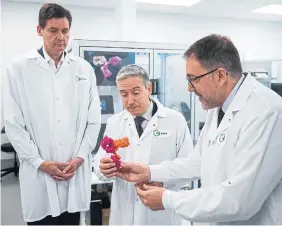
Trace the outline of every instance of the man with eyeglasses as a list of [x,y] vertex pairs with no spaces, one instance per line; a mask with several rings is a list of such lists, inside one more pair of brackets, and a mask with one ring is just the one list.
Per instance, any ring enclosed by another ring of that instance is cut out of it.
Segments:
[[[201,157],[200,163],[202,188],[187,191],[177,192],[146,185],[142,186],[136,186],[137,193],[144,204],[152,210],[170,209],[174,211],[187,221],[219,224],[255,224],[282,225],[282,126],[282,98],[268,88],[261,84],[252,77],[243,75],[238,51],[229,38],[218,35],[210,35],[197,41],[185,52],[186,60],[186,67],[189,91],[195,93],[199,98],[204,109],[208,110],[205,126],[202,131],[196,148]],[[134,163],[123,163],[121,171],[115,172],[117,176],[131,182],[153,181],[174,182],[189,178],[195,178],[195,158],[191,156],[186,159],[177,159],[150,166]]]

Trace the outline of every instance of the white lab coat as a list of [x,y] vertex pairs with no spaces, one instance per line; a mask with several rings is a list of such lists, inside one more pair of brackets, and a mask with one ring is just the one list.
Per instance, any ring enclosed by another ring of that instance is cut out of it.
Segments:
[[[120,113],[115,115],[108,120],[105,135],[115,139],[121,138],[127,136],[131,145],[127,148],[121,149],[117,152],[121,155],[121,160],[125,162],[130,162],[132,161],[147,164],[158,164],[165,160],[172,160],[176,158],[181,158],[188,157],[189,151],[194,151],[190,133],[184,118],[180,113],[162,106],[159,102],[155,100],[158,106],[158,110],[149,122],[140,138],[138,136],[135,125],[133,116],[126,111]],[[171,210],[166,211],[154,212],[144,206],[142,202],[138,197],[133,183],[127,182],[115,177],[113,186],[111,202],[110,225],[148,225],[157,224],[161,225],[172,224],[179,224],[179,220]],[[94,168],[97,177],[102,180],[107,180],[101,173],[99,167],[101,157],[108,155],[101,147],[95,157]],[[164,186],[174,190],[179,190],[183,184],[165,184]],[[166,133],[166,135],[154,136],[156,130]],[[188,184],[186,179],[186,185]]]
[[[5,125],[7,136],[17,152],[20,163],[19,177],[20,181],[23,216],[24,220],[30,222],[42,219],[48,215],[57,216],[66,211],[71,212],[85,211],[89,209],[91,193],[91,152],[94,148],[97,140],[101,120],[99,98],[96,85],[96,79],[91,65],[81,58],[66,54],[63,64],[56,73],[36,50],[15,60],[7,71],[7,79],[5,95]],[[84,163],[69,181],[57,182],[48,175],[37,169],[42,162],[47,160],[67,162],[75,157],[84,157]]]
[[[282,136],[282,98],[275,93],[258,82],[253,77],[249,76],[244,81],[230,105],[218,129],[217,122],[218,109],[213,109],[208,112],[205,125],[196,148],[201,155],[201,176],[202,188],[178,193],[170,191],[166,191],[163,196],[163,203],[166,209],[172,209],[183,218],[189,221],[200,222],[207,222],[219,224],[238,224],[249,225],[266,224],[270,225],[277,224],[282,224]],[[151,172],[152,180],[160,180],[166,182],[177,181],[177,177],[191,177],[195,176],[191,159],[187,159],[182,161],[166,162],[158,166],[151,166]]]

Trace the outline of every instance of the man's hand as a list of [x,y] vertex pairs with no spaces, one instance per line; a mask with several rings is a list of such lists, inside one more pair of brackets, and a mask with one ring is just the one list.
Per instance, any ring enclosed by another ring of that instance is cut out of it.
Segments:
[[163,187],[163,183],[161,182],[152,181],[145,184],[147,185],[154,186],[154,187],[158,187],[162,188]]
[[39,168],[41,171],[46,173],[50,175],[53,179],[61,181],[62,180],[68,180],[73,177],[74,173],[69,173],[67,174],[63,173],[63,171],[68,165],[68,163],[57,162],[53,161],[44,161],[40,166]]
[[77,158],[74,158],[69,162],[67,166],[63,171],[63,173],[68,174],[74,173],[84,162],[84,159],[79,157],[75,157]]
[[140,182],[135,184],[136,187],[137,185],[140,189],[144,189],[143,188],[144,183],[146,185],[157,187],[163,187],[163,183],[162,182],[150,181],[152,182],[146,181],[142,182]]
[[121,170],[120,168],[116,175],[116,176],[121,178],[130,182],[139,182],[150,181],[150,170],[148,166],[142,164],[136,163],[122,163],[121,166]]
[[52,176],[53,179],[57,181],[65,181],[69,180],[74,176],[75,172],[71,173],[66,174],[68,173],[63,173],[63,175],[61,176]]
[[116,176],[116,174],[117,170],[116,165],[111,158],[107,157],[102,157],[104,158],[101,158],[99,167],[101,172],[105,177],[110,178]]
[[151,186],[144,184],[143,187],[137,186],[136,187],[136,191],[141,200],[142,200],[143,204],[149,208],[154,211],[160,210],[164,210],[164,208],[162,202],[162,198],[163,194],[165,191],[165,189],[163,188],[152,186]]

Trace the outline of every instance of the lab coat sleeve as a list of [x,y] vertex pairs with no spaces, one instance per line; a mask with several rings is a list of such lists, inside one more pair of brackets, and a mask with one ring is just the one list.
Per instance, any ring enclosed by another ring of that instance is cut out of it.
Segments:
[[179,124],[179,128],[177,132],[177,136],[178,138],[176,144],[177,154],[177,158],[172,161],[165,161],[157,165],[153,165],[149,166],[151,173],[151,181],[159,181],[163,182],[167,184],[184,183],[195,180],[199,179],[200,175],[200,156],[199,152],[194,149],[191,137],[186,121],[185,121],[184,116]]
[[281,179],[282,175],[282,163],[281,165],[282,154],[281,150],[282,144],[281,134],[282,122],[282,115],[281,111],[271,112],[267,111],[262,113],[260,117],[253,121],[241,135],[238,141],[233,158],[230,162],[232,168],[226,180],[222,183],[209,188],[202,188],[194,190],[181,192],[165,191],[162,199],[165,209],[172,209],[178,214],[187,220],[198,222],[217,222],[240,221],[249,219],[258,212],[267,198],[277,185]]
[[93,70],[91,66],[89,66],[92,76],[92,82],[89,95],[89,99],[88,114],[87,118],[86,127],[78,153],[78,157],[80,157],[84,159],[94,150],[98,137],[100,129],[101,123],[101,113],[100,102],[96,84],[96,78]]
[[[100,163],[100,159],[104,157],[110,156],[110,154],[106,153],[106,152],[100,145],[100,147],[94,158],[94,172],[99,180],[106,181],[110,181],[114,179],[115,178],[108,178],[104,176],[101,172],[99,167]],[[104,134],[104,136],[108,135],[110,138],[109,134],[110,128],[109,130],[110,126],[109,120],[108,120],[106,128]]]
[[8,138],[18,155],[19,159],[25,160],[29,162],[32,166],[38,169],[39,167],[44,161],[40,155],[38,148],[35,144],[27,130],[24,118],[20,101],[20,97],[18,92],[17,87],[14,70],[12,66],[9,70],[8,68],[4,81],[5,84],[4,89],[5,89],[4,94],[4,115],[5,131]]

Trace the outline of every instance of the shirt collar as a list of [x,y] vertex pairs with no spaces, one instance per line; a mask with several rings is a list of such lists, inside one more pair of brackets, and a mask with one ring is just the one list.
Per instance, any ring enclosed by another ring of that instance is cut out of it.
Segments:
[[[54,62],[54,61],[48,54],[45,50],[44,46],[43,45],[43,49],[44,59],[47,60],[45,61],[49,63],[50,60]],[[65,53],[63,53],[58,65],[59,65],[64,61],[65,57]]]
[[152,117],[153,107],[153,102],[154,101],[150,100],[150,103],[149,107],[147,111],[143,116],[145,119],[149,121]]
[[[147,110],[142,116],[144,118],[148,121],[152,118],[153,106],[153,102],[154,101],[150,100],[149,108]],[[134,119],[136,117],[135,115]]]
[[222,107],[223,112],[226,113],[226,112],[228,108],[235,96],[240,87],[243,82],[245,78],[245,77],[243,74],[235,86],[232,90],[228,97],[227,98],[224,102],[224,103]]

